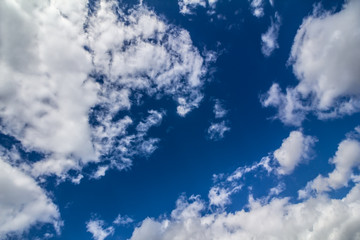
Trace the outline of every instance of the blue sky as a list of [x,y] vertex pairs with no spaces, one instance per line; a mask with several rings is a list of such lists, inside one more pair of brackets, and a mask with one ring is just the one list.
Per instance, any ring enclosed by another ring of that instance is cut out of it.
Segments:
[[118,1],[114,0],[36,1],[4,0],[0,5],[0,239],[106,239],[153,240],[308,239],[360,239],[359,223],[360,197],[360,65],[360,1],[203,0],[168,0]]

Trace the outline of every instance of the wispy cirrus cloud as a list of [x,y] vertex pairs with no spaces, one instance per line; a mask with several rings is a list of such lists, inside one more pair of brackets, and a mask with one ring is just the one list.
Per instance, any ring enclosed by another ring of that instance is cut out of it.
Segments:
[[272,54],[275,49],[279,48],[278,42],[277,40],[279,33],[281,23],[281,19],[278,13],[276,11],[275,15],[275,19],[271,18],[271,24],[268,29],[265,33],[261,35],[261,43],[262,45],[261,50],[264,55],[264,56],[268,57]]

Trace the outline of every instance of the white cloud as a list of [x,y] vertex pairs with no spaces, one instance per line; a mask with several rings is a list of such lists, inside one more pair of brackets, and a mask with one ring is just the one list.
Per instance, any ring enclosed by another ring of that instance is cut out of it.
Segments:
[[57,207],[47,195],[47,193],[37,184],[35,180],[18,169],[12,166],[1,158],[0,161],[0,190],[1,194],[0,199],[0,238],[5,239],[12,234],[20,234],[27,230],[31,227],[38,224],[52,224],[57,232],[59,232],[62,225],[59,212]]
[[313,137],[309,136],[305,136],[301,131],[292,131],[288,138],[284,139],[280,148],[273,152],[274,158],[280,166],[276,170],[278,174],[283,175],[287,175],[293,172],[296,166],[303,161],[311,158],[312,150],[313,146],[317,140]]
[[[299,125],[302,121],[307,113],[314,113],[319,119],[336,118],[346,115],[350,115],[360,111],[360,80],[359,82],[360,70],[356,63],[360,62],[360,51],[358,47],[360,40],[360,17],[358,13],[360,10],[360,2],[356,0],[350,0],[345,3],[342,10],[336,13],[325,12],[318,6],[316,6],[312,15],[304,19],[295,37],[290,56],[289,63],[292,64],[294,73],[299,80],[299,84],[295,87],[286,89],[286,94],[282,94],[278,86],[271,89],[277,88],[277,103],[269,100],[274,98],[270,89],[263,105],[277,107],[279,112],[278,116],[284,123]],[[291,119],[296,119],[298,115],[300,120],[293,123]]]
[[249,203],[248,210],[242,210],[229,213],[224,211],[202,215],[201,213],[204,209],[204,203],[199,200],[189,202],[185,201],[181,204],[182,208],[178,208],[174,210],[181,215],[183,210],[188,212],[180,218],[173,217],[163,220],[157,220],[148,218],[144,220],[140,226],[134,230],[131,240],[180,240],[184,239],[200,240],[215,239],[219,240],[240,239],[280,239],[349,239],[358,239],[360,235],[358,227],[360,219],[357,213],[360,211],[360,188],[357,184],[343,199],[330,199],[324,196],[320,196],[295,204],[290,202],[288,198],[273,198],[270,202],[266,203],[250,198]]
[[263,8],[264,3],[263,0],[249,0],[250,4],[250,6],[252,13],[255,17],[259,18],[264,16],[264,6]]
[[180,9],[180,13],[184,14],[182,15],[189,14],[193,14],[194,9],[195,9],[200,6],[205,8],[206,6],[206,0],[179,0],[178,3]]
[[275,13],[275,21],[272,17],[271,20],[271,24],[268,29],[265,33],[261,35],[261,41],[262,45],[261,50],[263,54],[267,57],[269,57],[275,49],[279,48],[279,46],[277,40],[279,33],[281,23],[281,19],[278,13]]
[[209,139],[215,141],[220,140],[224,138],[224,134],[228,131],[230,131],[230,127],[228,126],[226,121],[222,121],[218,123],[211,123],[211,124],[207,131]]
[[127,216],[122,216],[119,214],[113,222],[116,225],[126,225],[130,223],[133,223],[134,221],[133,219]]
[[227,191],[227,189],[216,186],[210,189],[208,196],[210,202],[209,205],[212,206],[212,205],[217,206],[224,207],[224,206],[229,204],[230,202],[230,196],[232,192]]
[[137,125],[136,130],[140,132],[147,132],[152,126],[156,126],[160,124],[162,120],[163,116],[163,114],[157,111],[153,110],[150,110],[148,111],[149,115],[145,121],[141,122]]
[[335,190],[343,187],[348,186],[349,181],[354,177],[353,173],[354,169],[360,168],[360,142],[354,139],[345,139],[339,144],[338,149],[334,157],[329,162],[335,165],[335,169],[331,172],[325,177],[321,175],[317,176],[314,180],[308,183],[305,189],[299,191],[299,197],[303,198],[308,196],[313,190],[319,193],[326,191]]
[[222,118],[226,116],[228,112],[224,107],[222,102],[218,99],[216,99],[215,102],[213,111],[215,115],[215,118]]
[[277,108],[278,112],[276,118],[280,119],[284,124],[289,125],[300,126],[304,120],[306,116],[306,111],[309,109],[301,104],[299,93],[295,89],[291,88],[286,88],[286,94],[282,93],[280,87],[277,83],[273,83],[271,87],[266,94],[261,97],[261,102],[264,107],[273,107]]
[[[222,188],[225,182],[221,182],[210,189],[209,194],[209,204],[205,202],[198,196],[187,199],[183,195],[178,200],[175,208],[170,217],[162,217],[158,219],[146,218],[133,232],[131,240],[180,240],[185,239],[202,240],[214,239],[218,240],[241,239],[247,240],[254,239],[258,240],[265,239],[324,239],[360,239],[360,231],[358,227],[360,223],[360,218],[357,214],[360,210],[360,184],[355,184],[342,198],[332,198],[325,194],[316,193],[310,198],[302,199],[294,203],[290,197],[276,197],[285,189],[285,185],[282,181],[275,187],[271,188],[268,196],[256,199],[250,194],[248,200],[248,204],[240,210],[228,212],[223,206],[229,203],[229,188]],[[338,187],[345,186],[351,174],[349,169],[359,166],[360,152],[360,143],[348,140],[341,141],[335,156],[332,161],[336,166],[335,170],[329,174],[329,178],[335,181]],[[236,181],[241,178],[245,179],[244,175],[250,173],[258,175],[261,166],[268,170],[270,157],[265,157],[260,162],[248,167],[241,167],[224,180],[232,187],[240,185]],[[299,133],[293,132],[293,136],[285,140],[282,148],[289,150],[289,146],[295,146],[290,138],[300,138]],[[339,171],[346,175],[346,179],[341,178],[340,184],[334,172]],[[293,149],[286,154],[294,154],[293,158],[299,159],[299,153]],[[221,206],[211,212],[211,205]],[[221,175],[217,179],[225,177]]]
[[114,229],[112,226],[105,228],[104,227],[104,222],[101,220],[90,220],[86,225],[87,231],[91,233],[93,235],[93,239],[96,240],[103,240],[107,238],[108,236],[113,235],[114,231]]
[[[36,178],[54,174],[60,179],[73,178],[67,173],[73,169],[77,172],[74,182],[79,182],[82,168],[90,162],[120,169],[131,167],[132,158],[138,150],[140,155],[151,154],[156,148],[156,144],[159,140],[155,138],[146,138],[146,131],[151,126],[150,119],[137,123],[124,111],[131,111],[134,102],[130,100],[133,96],[141,102],[141,97],[145,95],[158,99],[166,95],[178,102],[178,114],[184,116],[200,104],[202,97],[203,78],[206,73],[206,62],[194,46],[187,31],[167,23],[153,12],[142,6],[137,6],[125,13],[121,8],[115,13],[116,1],[99,1],[94,11],[89,16],[87,1],[55,1],[38,3],[37,1],[6,1],[0,3],[1,28],[0,69],[3,79],[0,83],[0,104],[1,132],[12,136],[19,140],[26,151],[34,151],[44,154],[45,158],[25,168]],[[129,136],[127,128],[136,123],[138,132]],[[115,158],[109,159],[110,154]]]
[[[178,0],[179,10],[180,8],[180,13],[184,15],[189,14],[194,14],[194,12],[198,7],[202,7],[204,8],[208,7],[213,10],[216,6],[216,4],[218,0]],[[208,13],[213,13],[210,11],[208,11]]]

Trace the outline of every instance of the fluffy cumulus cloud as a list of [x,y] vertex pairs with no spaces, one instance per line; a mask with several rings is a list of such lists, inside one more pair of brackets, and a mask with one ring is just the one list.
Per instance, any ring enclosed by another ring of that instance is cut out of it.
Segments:
[[[137,6],[125,13],[118,7],[116,1],[100,1],[95,3],[94,10],[89,11],[87,1],[53,1],[49,2],[27,1],[1,1],[1,51],[0,68],[3,79],[0,84],[0,102],[1,132],[14,137],[19,140],[26,151],[34,151],[44,154],[45,158],[33,164],[26,169],[35,177],[50,175],[56,175],[61,178],[70,177],[66,174],[71,170],[79,171],[90,162],[120,169],[128,168],[135,153],[150,154],[156,149],[158,139],[146,138],[147,130],[161,120],[163,114],[161,110],[149,110],[150,117],[138,123],[129,117],[133,104],[141,104],[141,99],[145,95],[159,99],[163,96],[169,96],[178,103],[177,111],[182,117],[198,106],[202,98],[201,91],[206,64],[197,49],[193,46],[188,32],[182,29],[169,24],[142,6]],[[129,134],[128,127],[138,124],[135,134]],[[102,166],[99,177],[106,167]]]
[[32,226],[36,224],[52,224],[57,232],[59,231],[62,224],[59,212],[56,206],[48,196],[48,194],[37,184],[35,180],[18,169],[12,166],[1,158],[0,161],[0,190],[1,194],[0,199],[0,239],[6,239],[13,234],[18,234],[29,229]]
[[354,178],[355,182],[358,177],[353,171],[360,168],[360,142],[355,139],[347,138],[340,143],[334,157],[329,162],[335,165],[335,169],[331,172],[325,177],[321,175],[317,176],[314,180],[308,183],[305,189],[299,191],[299,197],[305,197],[315,191],[316,193],[326,192],[348,186],[349,182]]
[[[210,190],[208,203],[197,196],[192,196],[187,200],[183,195],[178,200],[175,208],[169,217],[163,217],[159,219],[147,218],[133,232],[131,240],[140,240],[144,239],[151,240],[171,240],[180,239],[204,240],[212,239],[216,240],[241,239],[314,239],[360,239],[360,231],[358,227],[360,223],[360,218],[357,214],[360,210],[360,184],[353,180],[352,188],[341,198],[332,198],[328,195],[317,192],[311,196],[306,196],[300,201],[295,201],[291,198],[278,196],[285,188],[283,181],[276,186],[270,189],[268,195],[257,199],[250,194],[248,198],[248,204],[242,209],[230,212],[223,206],[230,203],[228,197],[229,193],[216,186]],[[329,174],[329,178],[339,179],[333,176],[335,171],[341,171],[358,166],[360,155],[359,143],[348,139],[341,142],[332,162],[336,164],[336,169]],[[234,183],[236,179],[244,178],[245,174],[256,171],[260,168],[265,168],[269,174],[269,158],[265,157],[258,163],[248,167],[241,167],[224,180]],[[210,208],[214,204],[221,208]],[[340,183],[339,187],[345,185]]]
[[187,213],[179,218],[177,215],[165,220],[157,220],[148,218],[142,222],[141,226],[135,229],[131,238],[133,240],[167,240],[184,239],[199,240],[212,239],[216,240],[243,239],[247,240],[254,239],[335,239],[358,239],[360,235],[358,227],[360,219],[357,213],[360,209],[360,188],[357,184],[343,199],[330,199],[324,196],[319,196],[297,204],[290,203],[288,198],[275,198],[267,203],[262,203],[261,201],[250,199],[248,209],[239,211],[232,213],[222,212],[202,215],[201,212],[205,207],[201,201],[189,202],[184,202],[185,208],[181,209],[175,209],[180,216],[183,212]]
[[93,237],[94,240],[103,240],[114,233],[114,229],[112,226],[105,228],[104,227],[104,222],[101,220],[90,220],[86,225],[87,231],[91,233]]
[[271,18],[271,24],[268,29],[265,33],[261,35],[261,43],[262,45],[261,50],[264,55],[264,56],[269,57],[275,49],[279,48],[279,46],[277,40],[279,33],[281,23],[281,19],[278,13],[275,13],[275,19]]
[[317,140],[313,137],[309,136],[305,136],[301,131],[292,131],[288,138],[284,139],[280,148],[274,151],[273,155],[279,166],[276,170],[277,170],[278,174],[285,175],[292,173],[296,166],[302,161],[310,159],[312,156],[312,148],[314,144]]
[[341,11],[334,13],[324,11],[320,6],[316,6],[312,15],[304,19],[295,37],[290,56],[289,63],[292,64],[294,73],[299,80],[298,86],[292,87],[287,87],[286,93],[282,93],[280,87],[275,83],[270,89],[262,101],[264,106],[272,106],[279,109],[278,118],[287,124],[300,125],[306,114],[310,112],[315,114],[319,119],[334,118],[352,114],[356,112],[360,111],[360,83],[359,79],[360,73],[358,62],[360,62],[360,51],[358,47],[360,40],[360,17],[358,13],[360,10],[360,2],[357,0],[349,0],[344,5]]

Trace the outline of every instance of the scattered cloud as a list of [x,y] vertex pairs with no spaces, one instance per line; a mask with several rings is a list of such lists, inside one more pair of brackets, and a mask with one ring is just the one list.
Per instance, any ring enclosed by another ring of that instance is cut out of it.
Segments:
[[215,102],[213,111],[215,115],[215,118],[223,118],[227,115],[228,111],[228,110],[225,109],[224,106],[223,102],[218,99],[216,99]]
[[[170,216],[158,219],[146,218],[133,232],[131,240],[140,240],[145,239],[149,240],[194,239],[225,239],[299,239],[356,239],[360,236],[360,232],[357,226],[360,224],[360,219],[356,213],[360,210],[360,186],[358,182],[341,198],[332,198],[328,195],[317,192],[311,197],[295,202],[289,197],[279,197],[280,193],[285,190],[285,185],[281,180],[278,185],[270,189],[267,196],[255,199],[250,192],[248,199],[248,203],[244,208],[234,211],[227,211],[224,205],[230,203],[229,195],[229,188],[222,188],[220,182],[209,190],[209,203],[204,201],[198,196],[192,196],[188,199],[182,195],[178,200],[175,208]],[[359,166],[360,152],[360,143],[351,142],[347,139],[341,142],[332,162],[336,165],[334,172],[330,173],[328,179],[338,180],[337,171],[343,172],[347,180],[341,180],[337,187],[343,187],[351,175],[348,169]],[[248,167],[241,167],[227,177],[224,182],[230,182],[229,186],[241,187],[236,181],[240,179],[246,180],[244,174],[251,173],[261,174],[258,170],[265,168],[267,173],[272,172],[269,167],[270,157],[265,157],[260,162]],[[291,138],[298,138],[299,133],[292,133],[295,135],[285,139],[281,148],[287,148],[291,145],[296,146],[289,142]],[[298,152],[286,153],[295,155],[291,158],[298,158]],[[220,207],[213,211],[210,207],[216,205]],[[214,178],[221,179],[224,175]]]
[[214,104],[213,112],[215,116],[215,121],[212,121],[207,131],[207,135],[210,140],[218,141],[224,138],[224,134],[228,131],[230,131],[229,123],[227,120],[223,120],[226,116],[228,112],[229,111],[224,108],[224,102],[218,99],[215,99]]
[[252,13],[255,17],[260,18],[264,16],[264,4],[263,0],[249,0],[250,4],[250,8]]
[[228,126],[226,121],[222,121],[218,123],[212,123],[210,126],[207,131],[209,139],[215,141],[220,140],[224,138],[224,134],[228,131],[230,131],[230,127]]
[[199,7],[207,8],[208,6],[210,9],[214,9],[218,0],[178,0],[178,4],[180,9],[180,13],[184,15],[189,14],[194,14],[195,9]]
[[278,13],[276,11],[275,16],[275,21],[272,17],[271,20],[271,24],[268,29],[265,33],[261,35],[261,43],[262,45],[261,50],[264,55],[264,56],[269,57],[275,49],[279,48],[279,46],[277,40],[279,33],[281,23],[281,19]]
[[127,216],[122,216],[119,214],[113,222],[116,225],[126,225],[130,223],[133,223],[134,221],[133,219]]
[[360,2],[355,0],[350,0],[345,3],[341,11],[334,13],[324,11],[319,5],[315,6],[313,14],[305,18],[296,35],[294,41],[291,51],[289,62],[293,67],[294,73],[299,80],[299,84],[294,87],[288,87],[285,94],[281,92],[279,85],[274,83],[262,100],[263,106],[267,107],[271,106],[278,109],[277,117],[286,124],[299,126],[308,113],[313,113],[320,119],[338,118],[343,116],[352,114],[360,111],[360,88],[359,81],[360,71],[358,67],[355,63],[359,62],[360,51],[357,46],[360,41],[360,36],[358,33],[360,18],[358,13],[360,10]]
[[90,220],[86,225],[87,231],[91,233],[93,235],[93,239],[96,240],[103,240],[107,238],[109,236],[113,235],[115,230],[114,229],[114,228],[110,226],[111,227],[104,228],[104,221],[100,220]]
[[179,0],[178,3],[180,9],[180,13],[184,15],[187,14],[194,14],[193,10],[201,6],[205,8],[206,6],[206,0]]

